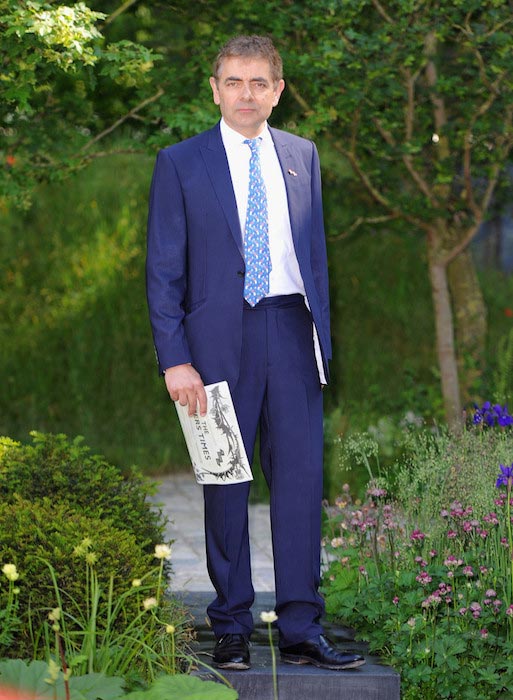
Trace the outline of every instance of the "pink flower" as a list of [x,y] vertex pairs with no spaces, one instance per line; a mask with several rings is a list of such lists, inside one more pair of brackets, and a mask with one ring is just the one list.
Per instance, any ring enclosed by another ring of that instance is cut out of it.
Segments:
[[436,556],[437,555],[437,551],[433,549],[429,552],[430,557],[432,557],[432,558]]
[[484,628],[480,630],[480,634],[481,638],[486,639],[488,636],[488,630],[485,628]]
[[507,539],[504,537],[502,537],[500,541],[500,544],[503,546],[508,547],[509,545]]
[[395,596],[392,601],[394,605],[398,605],[399,601],[399,598],[396,596]]
[[458,610],[460,611],[458,611],[461,616],[464,616],[466,614],[467,610],[467,608],[465,607],[463,607]]
[[359,569],[359,573],[364,576],[368,576],[368,573],[364,566],[360,566]]
[[463,569],[463,574],[468,577],[470,577],[474,576],[474,572],[472,567],[470,566],[465,566]]
[[479,534],[482,539],[486,539],[489,533],[485,530],[483,529],[481,530],[480,530]]
[[469,607],[471,611],[474,618],[474,619],[478,619],[480,617],[482,609],[480,604],[476,602],[472,602]]
[[487,567],[481,565],[479,568],[480,568],[480,571],[484,576],[488,571]]
[[495,512],[490,512],[490,513],[484,516],[483,520],[488,523],[492,525],[497,525],[499,522],[498,518]]
[[430,583],[432,581],[432,577],[426,572],[425,571],[421,571],[416,577],[416,581],[418,582],[422,585],[426,585]]
[[472,524],[468,521],[464,521],[463,526],[462,526],[464,531],[466,532],[470,532],[472,529]]
[[485,595],[490,598],[496,597],[496,591],[492,589],[487,589]]
[[507,616],[513,617],[513,604],[512,604],[507,608],[506,613]]
[[426,536],[425,533],[424,533],[419,530],[415,530],[410,534],[410,539],[414,541],[420,541],[424,540]]
[[457,532],[451,529],[447,531],[447,538],[449,539],[453,539],[457,537]]

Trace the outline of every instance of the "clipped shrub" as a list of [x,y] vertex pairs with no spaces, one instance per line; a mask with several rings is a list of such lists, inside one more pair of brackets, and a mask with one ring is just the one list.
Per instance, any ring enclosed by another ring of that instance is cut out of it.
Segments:
[[[65,436],[32,432],[32,444],[23,445],[6,438],[0,438],[0,565],[15,566],[20,578],[16,582],[16,619],[11,620],[13,642],[0,651],[14,657],[44,656],[49,612],[62,607],[72,639],[81,640],[94,608],[94,628],[104,632],[105,644],[116,644],[133,620],[140,619],[145,598],[163,600],[159,608],[167,623],[177,627],[176,643],[180,649],[189,637],[188,623],[182,606],[164,597],[170,557],[157,554],[164,541],[166,523],[161,512],[153,507],[149,499],[155,490],[155,486],[133,467],[125,474],[83,445],[81,438],[70,439]],[[152,651],[162,647],[162,631],[156,626],[147,630],[144,623],[141,634],[149,635],[141,658],[156,658]],[[9,588],[0,582],[0,610],[9,607]],[[124,602],[120,614],[110,614],[118,599]],[[98,598],[98,607],[91,591],[93,575]],[[140,662],[137,667],[149,669],[148,662]]]
[[89,448],[82,444],[82,437],[71,439],[62,434],[47,434],[31,431],[33,444],[24,445],[6,438],[0,438],[0,502],[11,503],[16,495],[28,500],[37,501],[47,497],[56,502],[62,502],[83,514],[99,520],[109,520],[113,526],[133,534],[138,546],[149,553],[164,539],[165,523],[161,513],[152,506],[147,498],[155,493],[155,485],[144,477],[135,466],[125,473],[109,463],[101,456],[92,454]]
[[[90,538],[96,559],[95,566],[100,586],[107,591],[112,576],[114,598],[129,587],[133,579],[141,577],[156,565],[156,560],[139,546],[133,534],[117,527],[109,521],[84,514],[64,503],[58,503],[46,497],[35,503],[15,495],[11,502],[0,502],[0,561],[15,564],[20,575],[18,582],[18,610],[23,623],[8,654],[23,657],[32,654],[29,621],[29,610],[32,630],[37,630],[46,619],[49,611],[58,605],[50,571],[46,562],[50,563],[57,575],[59,586],[64,592],[63,606],[77,615],[87,599],[86,582],[83,560],[75,555],[74,551],[85,538]],[[136,613],[137,602],[134,598],[132,614]],[[0,599],[3,592],[0,588]]]

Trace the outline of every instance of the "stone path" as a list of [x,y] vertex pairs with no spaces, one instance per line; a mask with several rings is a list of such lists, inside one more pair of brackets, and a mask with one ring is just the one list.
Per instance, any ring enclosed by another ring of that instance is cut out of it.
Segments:
[[[168,537],[175,540],[172,549],[172,560],[173,574],[171,580],[171,589],[175,592],[212,592],[213,588],[207,573],[205,553],[205,544],[203,528],[203,502],[202,487],[197,484],[191,471],[167,476],[159,479],[160,485],[158,495],[155,500],[161,504],[164,515],[169,519]],[[274,591],[274,581],[269,514],[269,507],[263,504],[249,505],[249,516],[250,538],[253,583],[256,591]]]

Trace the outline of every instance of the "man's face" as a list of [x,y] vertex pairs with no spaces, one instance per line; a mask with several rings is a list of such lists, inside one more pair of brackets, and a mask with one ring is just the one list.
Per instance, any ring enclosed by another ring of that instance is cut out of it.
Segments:
[[221,64],[218,79],[210,78],[214,101],[220,108],[221,113],[226,123],[232,128],[248,138],[255,138],[260,132],[263,124],[271,114],[273,107],[277,105],[281,94],[284,88],[284,80],[273,83],[269,62],[264,58],[230,57],[223,60]]

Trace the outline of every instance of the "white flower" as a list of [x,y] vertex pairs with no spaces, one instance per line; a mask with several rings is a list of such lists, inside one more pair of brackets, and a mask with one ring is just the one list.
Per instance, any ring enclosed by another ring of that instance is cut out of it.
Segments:
[[144,600],[142,604],[145,610],[148,610],[152,608],[157,606],[157,599],[154,597],[149,597]]
[[133,579],[132,583],[132,587],[140,587],[142,584],[142,580],[138,578],[134,579]]
[[261,612],[260,617],[263,623],[271,623],[275,622],[278,618],[277,613],[273,610],[269,611],[265,611]]
[[439,143],[440,139],[439,135],[435,133],[433,133],[432,138],[432,142],[435,144]]
[[18,573],[15,565],[13,564],[6,564],[2,567],[2,571],[9,581],[16,581],[19,577],[19,573]]
[[171,624],[167,624],[169,625],[166,625],[166,633],[170,634],[174,634],[175,632],[175,626]]
[[157,544],[155,547],[155,552],[154,556],[158,559],[165,559],[169,560],[171,557],[171,546],[164,544]]

